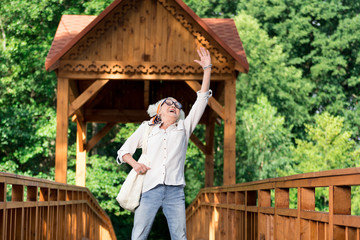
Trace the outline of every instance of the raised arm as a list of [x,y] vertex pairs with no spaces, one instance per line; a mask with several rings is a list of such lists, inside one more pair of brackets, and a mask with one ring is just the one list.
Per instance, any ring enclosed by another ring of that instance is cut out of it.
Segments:
[[200,60],[193,60],[200,65],[201,65],[204,70],[204,72],[202,84],[200,91],[201,92],[207,92],[209,89],[210,84],[211,66],[212,68],[211,61],[211,57],[209,51],[204,49],[205,48],[200,47],[199,51],[198,49],[197,51],[200,58]]

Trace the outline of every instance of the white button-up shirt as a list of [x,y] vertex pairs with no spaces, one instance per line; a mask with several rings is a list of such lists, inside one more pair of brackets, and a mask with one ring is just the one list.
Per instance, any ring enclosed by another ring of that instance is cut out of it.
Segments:
[[[150,168],[145,175],[143,187],[143,193],[153,188],[159,184],[174,185],[181,185],[185,186],[184,167],[189,138],[197,125],[207,105],[208,98],[212,96],[212,91],[210,90],[206,93],[197,92],[197,99],[191,109],[189,114],[184,120],[180,120],[176,123],[170,126],[165,130],[156,125],[152,129],[148,137],[147,156],[150,161]],[[141,148],[143,135],[149,122],[145,120],[139,127],[126,141],[118,151],[118,155],[117,160],[120,165],[124,162],[122,157],[126,154],[130,154],[133,155],[137,148]]]

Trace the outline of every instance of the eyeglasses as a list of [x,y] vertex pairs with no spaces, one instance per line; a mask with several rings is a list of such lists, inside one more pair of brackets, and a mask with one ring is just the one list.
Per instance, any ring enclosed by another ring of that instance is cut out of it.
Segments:
[[165,103],[169,106],[171,106],[173,103],[175,107],[179,109],[182,109],[182,104],[180,102],[176,102],[174,101],[170,98],[166,98],[162,103],[161,106]]

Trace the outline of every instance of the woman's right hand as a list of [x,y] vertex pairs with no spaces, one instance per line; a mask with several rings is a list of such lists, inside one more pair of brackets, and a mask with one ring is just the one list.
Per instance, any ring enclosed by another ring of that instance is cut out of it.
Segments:
[[144,164],[136,162],[136,164],[135,162],[133,168],[137,173],[139,175],[147,174],[146,173],[149,169],[150,171],[150,167],[149,167]]
[[151,168],[144,164],[137,162],[130,154],[126,154],[123,156],[123,160],[131,166],[132,166],[135,171],[140,175],[146,174],[146,172]]

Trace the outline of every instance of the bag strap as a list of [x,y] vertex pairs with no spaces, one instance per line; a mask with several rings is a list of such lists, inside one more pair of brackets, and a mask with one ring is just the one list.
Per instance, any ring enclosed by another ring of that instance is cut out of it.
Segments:
[[148,141],[148,137],[153,127],[154,126],[151,126],[147,125],[146,131],[144,133],[142,143],[142,151],[143,153],[147,153],[147,147]]

